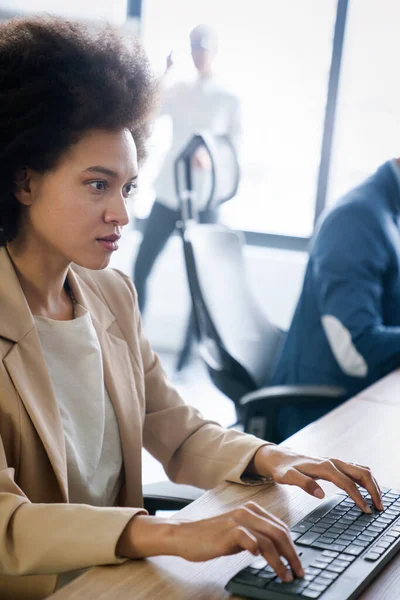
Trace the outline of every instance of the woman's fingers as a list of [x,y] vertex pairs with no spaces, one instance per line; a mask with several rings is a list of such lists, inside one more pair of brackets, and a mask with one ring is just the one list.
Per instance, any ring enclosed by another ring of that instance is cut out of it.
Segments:
[[282,482],[299,486],[308,493],[321,498],[324,496],[322,489],[317,483],[314,478],[330,481],[343,490],[352,498],[357,506],[365,513],[372,513],[370,508],[359,491],[354,481],[348,476],[336,467],[332,460],[326,459],[308,463],[288,470]]
[[233,516],[236,521],[250,531],[256,536],[259,543],[261,553],[277,573],[279,577],[284,578],[286,572],[286,568],[279,557],[281,556],[285,557],[296,576],[303,577],[304,573],[300,560],[295,549],[287,526],[282,523],[277,519],[256,505],[254,510],[254,502],[251,509],[248,504],[235,510]]
[[265,518],[265,517],[269,519],[287,530],[288,534],[289,532],[289,528],[286,524],[273,514],[268,512],[262,507],[260,505],[253,501],[249,501],[244,505],[254,512],[258,513],[261,516]]
[[293,468],[288,469],[283,478],[279,482],[300,487],[309,494],[321,499],[326,495],[320,486],[311,475],[305,474],[297,468],[293,467]]
[[364,466],[346,462],[339,459],[331,459],[331,462],[342,472],[360,485],[368,491],[375,507],[379,510],[383,510],[384,508],[382,502],[381,491],[369,468]]
[[233,545],[240,547],[240,549],[248,551],[257,557],[260,553],[257,537],[245,528],[246,527],[238,526],[233,530]]

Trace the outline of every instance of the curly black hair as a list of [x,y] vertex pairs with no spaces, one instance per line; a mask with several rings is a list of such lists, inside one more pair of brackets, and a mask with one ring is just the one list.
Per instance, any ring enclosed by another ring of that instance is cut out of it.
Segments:
[[14,195],[16,180],[21,169],[28,167],[39,172],[45,172],[54,167],[67,148],[78,141],[90,129],[98,128],[112,130],[127,127],[131,132],[137,148],[139,162],[144,159],[150,121],[157,98],[157,81],[153,76],[145,53],[137,40],[132,40],[129,47],[118,32],[108,25],[92,29],[84,24],[49,16],[10,20],[0,25],[0,246],[4,246],[16,236],[19,222],[20,206]]

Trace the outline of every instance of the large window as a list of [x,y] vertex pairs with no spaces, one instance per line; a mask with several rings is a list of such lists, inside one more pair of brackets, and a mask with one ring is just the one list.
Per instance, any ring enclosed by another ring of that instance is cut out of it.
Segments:
[[164,67],[167,54],[173,49],[175,61],[175,77],[186,78],[192,69],[189,51],[188,35],[191,28],[202,21],[216,27],[221,41],[216,69],[241,100],[243,112],[242,180],[238,196],[224,207],[222,216],[226,223],[237,229],[309,238],[313,228],[322,137],[337,6],[337,0],[205,0],[196,4],[185,0],[147,0],[143,3],[142,30],[145,44],[154,66],[161,71]]
[[400,4],[397,0],[386,0],[382,3],[375,0],[351,0],[349,3],[337,109],[329,190],[327,198],[329,204],[335,202],[341,195],[370,174],[384,161],[400,155],[400,86],[398,73]]

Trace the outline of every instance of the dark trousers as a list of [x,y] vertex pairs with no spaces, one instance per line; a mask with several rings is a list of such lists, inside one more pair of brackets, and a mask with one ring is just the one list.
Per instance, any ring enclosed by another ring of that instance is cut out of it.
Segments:
[[[133,278],[138,295],[138,300],[140,311],[143,312],[146,304],[146,294],[147,280],[157,258],[164,248],[169,238],[176,228],[176,223],[181,217],[180,211],[172,210],[156,200],[154,203],[146,223],[145,229],[134,267]],[[217,219],[217,213],[214,211],[203,211],[199,213],[199,221],[202,223],[215,223]]]

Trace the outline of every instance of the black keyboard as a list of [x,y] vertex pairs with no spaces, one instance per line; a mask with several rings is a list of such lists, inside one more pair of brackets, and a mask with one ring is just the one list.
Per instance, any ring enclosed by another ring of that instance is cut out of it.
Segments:
[[262,557],[256,558],[251,565],[238,573],[228,582],[226,589],[233,594],[264,600],[292,600],[296,599],[349,600],[357,597],[362,591],[400,549],[400,491],[384,488],[383,495],[384,511],[377,511],[373,509],[371,500],[367,492],[360,487],[360,491],[373,511],[371,515],[364,514],[345,493],[339,493],[324,502],[316,509],[291,528],[291,534],[305,570],[305,577],[295,579],[290,583],[282,582]]

